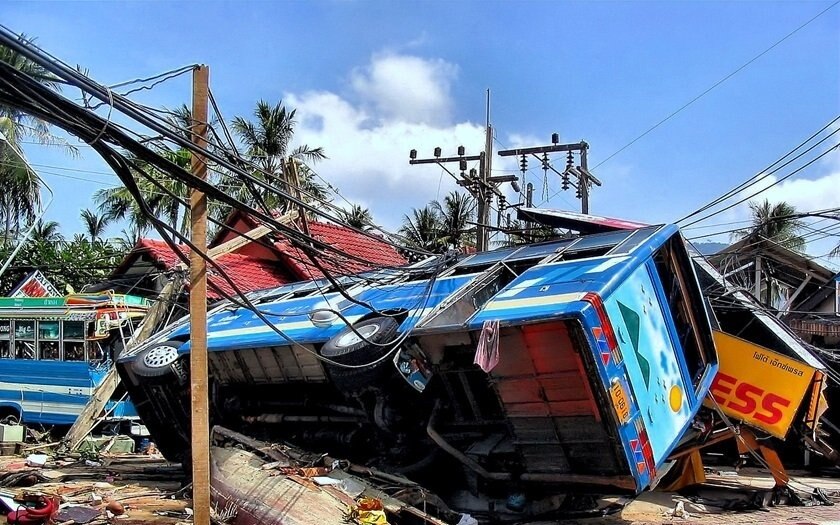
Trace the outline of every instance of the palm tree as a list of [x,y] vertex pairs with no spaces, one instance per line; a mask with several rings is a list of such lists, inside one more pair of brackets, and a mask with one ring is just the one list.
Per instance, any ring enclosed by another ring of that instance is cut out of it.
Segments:
[[[0,60],[10,65],[20,72],[34,79],[38,82],[53,89],[58,90],[60,86],[51,74],[40,65],[27,58],[23,55],[5,46],[0,46]],[[0,117],[5,117],[11,119],[15,125],[23,130],[22,134],[31,135],[43,143],[51,143],[56,139],[50,134],[48,125],[45,121],[24,113],[18,109],[10,106],[0,105]],[[25,44],[32,44],[35,39],[22,34],[17,37],[19,42]]]
[[[181,234],[189,233],[189,209],[180,201],[189,199],[189,188],[183,183],[161,172],[153,166],[138,159],[132,159],[136,169],[132,175],[144,199],[155,217],[176,228]],[[93,196],[99,210],[107,221],[127,220],[132,227],[145,232],[152,226],[152,222],[127,188],[121,186],[97,190]],[[189,150],[181,148],[177,150],[161,149],[159,153],[181,168],[189,169],[191,158]]]
[[308,166],[298,162],[297,168],[298,170],[298,177],[303,199],[309,203],[323,203],[329,201],[330,197],[327,186],[318,182],[315,178],[319,176]]
[[41,202],[40,195],[41,182],[37,175],[28,167],[18,146],[18,128],[10,117],[0,117],[0,131],[5,140],[0,140],[0,218],[4,222],[3,239],[5,243],[15,237],[20,229],[21,224],[31,223],[34,219]]
[[93,242],[102,237],[110,221],[108,217],[103,214],[97,214],[89,209],[85,209],[80,212],[80,216],[90,238],[91,242]]
[[[268,185],[288,193],[290,186],[287,173],[287,162],[293,158],[305,166],[305,162],[314,162],[326,158],[322,148],[311,148],[304,144],[292,150],[288,149],[294,135],[296,110],[289,110],[280,102],[273,106],[264,100],[259,100],[254,112],[255,122],[239,116],[234,118],[231,125],[235,133],[244,146],[247,158],[259,168],[252,174]],[[256,188],[258,196],[254,196],[239,177],[233,176],[226,178],[223,183],[229,185],[229,190],[246,202],[253,203],[262,200],[268,208],[280,208],[286,204],[282,198],[264,188]],[[326,189],[313,181],[313,174],[308,167],[299,167],[298,176],[301,188],[305,193],[316,194],[306,200],[312,201],[326,196]]]
[[134,227],[129,227],[131,228],[121,230],[122,235],[111,240],[111,243],[118,251],[123,253],[131,251],[137,244],[140,240],[145,232]]
[[471,196],[463,193],[451,192],[444,199],[443,203],[436,201],[430,203],[438,215],[441,225],[441,243],[454,249],[463,248],[469,246],[474,246],[475,236],[475,227],[469,223],[474,220],[476,205],[475,199]]
[[406,247],[437,253],[445,251],[445,243],[441,241],[444,229],[440,215],[432,203],[420,209],[412,209],[412,216],[404,215],[402,224],[398,231],[403,238]]
[[783,201],[773,204],[766,199],[761,202],[750,202],[752,224],[749,228],[735,232],[735,238],[755,240],[767,239],[794,251],[803,252],[807,244],[804,238],[800,233],[803,227],[802,220],[796,217],[796,207]]
[[[46,145],[57,145],[74,154],[77,150],[62,139],[51,134],[47,122],[27,114],[14,107],[0,104],[0,130],[6,140],[0,140],[0,219],[4,222],[3,241],[7,241],[19,231],[22,224],[31,223],[40,205],[41,180],[27,166],[20,147],[22,137],[29,136]],[[0,60],[51,89],[60,90],[60,85],[43,67],[8,47],[0,45]],[[31,44],[35,40],[22,34],[17,38],[20,43]]]
[[343,211],[342,218],[345,223],[355,228],[363,230],[367,230],[371,228],[373,224],[373,218],[371,212],[366,208],[364,208],[357,204],[353,204],[350,210]]
[[[804,237],[800,234],[803,228],[802,220],[797,217],[797,212],[795,207],[783,201],[773,204],[766,198],[763,202],[750,202],[752,225],[747,228],[736,232],[732,235],[746,242],[742,255],[752,252],[756,255],[761,255],[761,241],[768,240],[794,251],[804,252],[807,243]],[[764,275],[767,285],[764,291],[758,299],[769,305],[781,304],[785,295],[783,291],[787,286],[782,284],[774,276],[779,270],[772,258],[764,262]],[[754,286],[751,273],[746,282],[750,287]]]
[[35,242],[40,242],[50,244],[57,244],[63,242],[64,238],[60,231],[60,224],[55,221],[48,221],[38,220],[31,234],[31,239]]

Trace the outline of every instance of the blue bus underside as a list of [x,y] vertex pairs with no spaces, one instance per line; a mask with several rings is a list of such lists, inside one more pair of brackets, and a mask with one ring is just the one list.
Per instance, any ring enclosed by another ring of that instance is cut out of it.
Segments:
[[[596,486],[609,491],[634,492],[639,488],[612,422],[613,414],[600,408],[610,406],[579,320],[570,319],[502,329],[501,360],[489,375],[473,365],[477,332],[431,335],[413,340],[435,364],[435,375],[421,394],[408,386],[391,361],[350,381],[343,377],[336,383],[335,372],[304,352],[288,347],[270,347],[211,352],[210,359],[213,422],[258,435],[268,434],[315,447],[329,447],[330,452],[366,462],[378,458],[410,468],[431,456],[450,464],[450,472],[458,472],[461,458],[441,453],[437,439],[483,466],[481,471],[468,473],[503,484],[513,481],[511,471],[523,472],[514,478],[530,485],[552,484],[582,490]],[[161,382],[140,380],[122,367],[123,377],[133,383],[132,400],[164,453],[173,458],[186,451],[189,440],[189,398],[185,378]]]

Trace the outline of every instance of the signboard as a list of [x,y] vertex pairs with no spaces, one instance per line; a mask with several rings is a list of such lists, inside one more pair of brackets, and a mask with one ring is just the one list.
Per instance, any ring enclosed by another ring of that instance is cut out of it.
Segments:
[[585,214],[563,210],[540,209],[532,208],[518,208],[517,218],[521,220],[532,221],[556,227],[574,230],[583,233],[594,233],[641,228],[649,225],[648,224],[620,219]]
[[62,295],[55,287],[39,270],[35,270],[20,283],[15,288],[9,295],[11,297],[54,297]]
[[[794,418],[805,395],[810,388],[815,369],[803,363],[731,335],[715,330],[714,337],[719,359],[719,370],[712,384],[710,392],[717,404],[727,416],[763,430],[776,437],[784,438]],[[706,406],[714,406],[713,402],[707,399]]]

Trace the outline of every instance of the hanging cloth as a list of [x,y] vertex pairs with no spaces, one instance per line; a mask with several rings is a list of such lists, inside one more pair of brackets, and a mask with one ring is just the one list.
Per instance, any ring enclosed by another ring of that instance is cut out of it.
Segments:
[[500,358],[499,353],[499,320],[490,320],[484,322],[481,330],[474,359],[474,363],[478,365],[485,373],[489,373],[498,363]]

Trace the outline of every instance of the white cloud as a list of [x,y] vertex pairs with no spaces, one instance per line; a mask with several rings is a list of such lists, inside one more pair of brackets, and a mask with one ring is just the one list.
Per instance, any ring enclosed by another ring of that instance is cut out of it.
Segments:
[[[750,198],[750,202],[759,202],[766,199],[773,203],[784,201],[796,207],[798,211],[804,212],[831,208],[840,206],[840,194],[837,190],[840,186],[840,155],[835,149],[817,163],[781,182],[777,174],[767,177],[757,184],[741,192],[741,199],[760,191],[756,196]],[[802,165],[800,161],[781,171],[783,174],[792,172],[796,166]],[[820,173],[815,177],[806,178],[815,172]],[[742,208],[747,209],[746,204]]]
[[[470,122],[453,122],[450,86],[457,68],[447,62],[391,53],[375,55],[368,65],[352,72],[352,84],[359,102],[332,92],[320,91],[284,94],[284,102],[296,109],[299,123],[295,133],[295,142],[323,147],[329,158],[314,166],[317,172],[341,191],[342,195],[351,201],[370,207],[376,221],[388,229],[397,229],[403,215],[457,188],[452,178],[435,165],[409,165],[409,151],[417,148],[419,157],[431,157],[434,147],[441,146],[444,155],[454,155],[458,145],[465,145],[468,154],[477,152],[484,144],[484,129],[482,125]],[[458,166],[452,163],[449,168],[454,171]]]
[[367,66],[354,70],[350,76],[350,85],[362,102],[372,109],[376,117],[383,120],[394,120],[404,122],[444,125],[450,122],[452,103],[450,92],[451,84],[457,78],[458,68],[454,65],[439,59],[426,59],[415,56],[385,53],[374,56]]
[[840,207],[840,169],[814,179],[793,179],[782,182],[770,188],[752,200],[767,199],[772,202],[785,201],[793,205],[800,211],[810,211],[831,208]]

